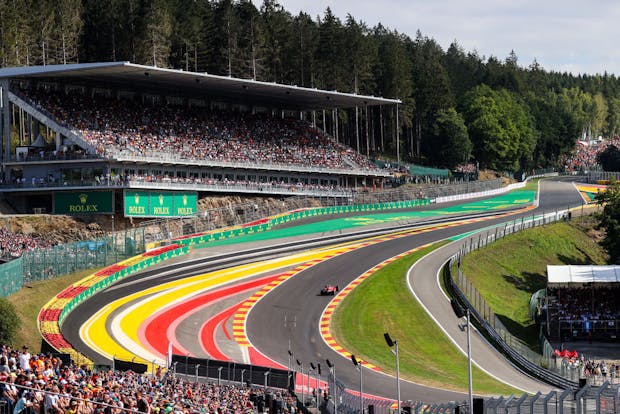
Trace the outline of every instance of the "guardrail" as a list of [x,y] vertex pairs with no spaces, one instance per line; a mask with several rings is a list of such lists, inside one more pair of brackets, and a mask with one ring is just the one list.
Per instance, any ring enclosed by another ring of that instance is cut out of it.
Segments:
[[441,203],[453,201],[463,200],[481,197],[483,197],[501,194],[517,189],[525,187],[527,183],[524,182],[517,183],[511,184],[505,187],[502,187],[489,190],[475,192],[473,193],[467,193],[436,197],[435,201],[437,203]]
[[[568,219],[570,209],[526,217],[522,217],[476,233],[465,240],[460,251],[451,257],[444,267],[444,273],[452,290],[460,302],[469,308],[473,316],[487,336],[495,343],[498,349],[523,369],[546,382],[564,389],[576,389],[579,383],[574,380],[574,372],[570,374],[570,378],[544,368],[543,365],[550,366],[552,361],[548,360],[543,361],[543,355],[537,353],[532,350],[518,338],[512,335],[497,317],[488,304],[461,270],[460,265],[462,257],[471,252],[510,234],[557,221]],[[456,268],[456,275],[452,272]]]

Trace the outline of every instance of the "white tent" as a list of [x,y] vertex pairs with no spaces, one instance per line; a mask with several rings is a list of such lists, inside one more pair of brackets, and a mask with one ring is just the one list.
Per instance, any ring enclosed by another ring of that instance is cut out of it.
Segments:
[[548,286],[554,286],[574,284],[599,283],[616,283],[620,282],[620,266],[610,265],[599,266],[585,265],[567,265],[565,266],[547,265]]
[[47,146],[47,144],[41,134],[39,134],[31,145],[31,147],[42,148]]

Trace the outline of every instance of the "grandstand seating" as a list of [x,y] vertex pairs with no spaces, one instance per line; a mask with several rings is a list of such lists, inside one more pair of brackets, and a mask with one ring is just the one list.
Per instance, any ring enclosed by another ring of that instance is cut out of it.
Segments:
[[548,305],[545,309],[548,315],[549,331],[551,337],[559,339],[579,338],[616,339],[620,333],[620,303],[618,299],[620,292],[620,287],[612,285],[608,287],[552,288],[548,288]]
[[110,157],[120,156],[151,157],[157,158],[174,156],[180,161],[187,160],[220,161],[239,163],[255,163],[263,165],[287,165],[336,169],[377,171],[376,167],[366,158],[352,149],[334,141],[328,135],[300,120],[275,117],[264,114],[249,114],[206,110],[200,107],[192,108],[168,105],[146,105],[133,100],[98,97],[89,97],[79,94],[62,94],[39,90],[22,92],[36,107],[49,113],[67,127],[76,130],[102,155]]

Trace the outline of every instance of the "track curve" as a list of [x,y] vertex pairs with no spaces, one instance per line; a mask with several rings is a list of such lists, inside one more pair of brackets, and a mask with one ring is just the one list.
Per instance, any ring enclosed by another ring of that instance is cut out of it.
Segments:
[[[329,275],[329,281],[344,286],[352,279],[385,258],[416,246],[478,228],[481,224],[472,223],[458,228],[444,228],[431,233],[427,232],[362,248],[317,264],[304,271],[302,277],[295,277],[280,284],[254,306],[247,318],[247,336],[258,349],[279,364],[285,366],[288,346],[288,332],[283,326],[283,315],[295,315],[297,320],[296,334],[292,341],[296,354],[307,361],[320,359],[328,357],[337,363],[338,377],[346,383],[356,384],[358,374],[347,361],[332,354],[323,342],[318,331],[318,319],[327,302],[325,298],[308,297],[307,292],[315,292],[325,281],[325,274]],[[108,290],[96,296],[77,312],[72,312],[63,325],[63,331],[77,349],[88,349],[74,329],[84,322],[84,315],[89,313],[119,296],[144,291],[154,285],[187,277],[197,271],[168,269],[164,274],[157,274],[155,270],[128,279],[115,286],[117,291]],[[412,385],[410,390],[405,386],[404,390],[411,393],[404,399],[422,399],[426,401],[441,401],[463,399],[463,394]],[[553,186],[543,192],[540,208],[564,208],[569,204],[575,204],[578,199],[573,195],[565,196],[567,186],[556,192]],[[393,380],[385,375],[368,371],[365,381],[365,388],[369,393],[391,397],[389,390],[393,388]],[[232,259],[228,262],[214,263],[206,267],[211,271],[230,266]],[[186,337],[179,342],[188,343],[196,340],[195,332],[186,332]],[[237,247],[221,249],[217,253],[229,252],[232,256]],[[226,320],[226,314],[219,319],[219,324]],[[200,349],[191,353],[200,356]],[[487,225],[495,220],[487,220]]]
[[[359,375],[351,363],[332,350],[321,340],[318,323],[322,311],[327,303],[327,299],[317,298],[307,292],[315,292],[325,281],[325,275],[330,275],[330,283],[344,286],[375,264],[417,246],[430,243],[479,228],[482,224],[476,223],[453,228],[442,229],[392,241],[354,251],[346,256],[338,257],[309,269],[304,277],[285,283],[258,303],[248,319],[250,341],[268,356],[283,364],[288,348],[288,332],[282,325],[283,311],[304,316],[299,322],[292,340],[292,346],[299,358],[312,361],[328,358],[335,362],[339,378],[346,384],[357,384]],[[581,203],[582,199],[572,184],[544,180],[537,210],[554,210]],[[463,399],[465,394],[433,389],[404,381],[401,386],[403,399],[417,399],[436,402]],[[396,397],[392,378],[383,374],[367,371],[364,382],[364,388],[368,393],[392,398]],[[521,388],[548,389],[547,385],[520,373],[504,362],[498,370],[510,368],[512,380],[508,381]],[[415,286],[421,286],[428,291],[428,298],[435,299],[443,295],[436,282],[437,266],[431,271],[429,266],[419,273],[429,272],[432,278],[416,280]],[[441,315],[438,320],[440,324],[452,325],[455,329],[457,322],[448,302],[448,308],[433,310],[433,315]],[[478,349],[486,351],[477,356],[478,361],[491,356],[496,360],[495,351],[481,345]],[[484,221],[484,225],[505,221],[506,219]],[[517,377],[521,377],[522,383],[515,382]],[[271,334],[263,335],[268,330]]]

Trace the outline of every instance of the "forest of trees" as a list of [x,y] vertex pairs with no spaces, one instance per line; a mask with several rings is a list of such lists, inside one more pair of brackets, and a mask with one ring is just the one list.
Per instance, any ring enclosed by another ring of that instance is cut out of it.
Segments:
[[[504,59],[480,56],[476,51],[466,51],[455,41],[445,50],[432,38],[417,32],[413,38],[382,25],[370,27],[349,14],[343,22],[328,9],[321,16],[293,15],[273,0],[266,0],[258,7],[248,0],[0,0],[0,65],[4,67],[82,62],[122,61],[244,78],[400,99],[400,150],[403,159],[423,164],[451,168],[463,162],[474,161],[485,167],[508,171],[555,166],[574,148],[575,140],[584,136],[612,136],[620,132],[620,81],[611,74],[576,75],[546,71],[536,61],[522,66],[513,51]],[[375,152],[395,154],[395,145],[386,139],[385,147],[372,147]],[[342,123],[356,126],[349,112],[341,111]],[[393,124],[390,114],[374,111],[372,122],[380,115]],[[352,141],[351,146],[361,151],[360,144]]]

